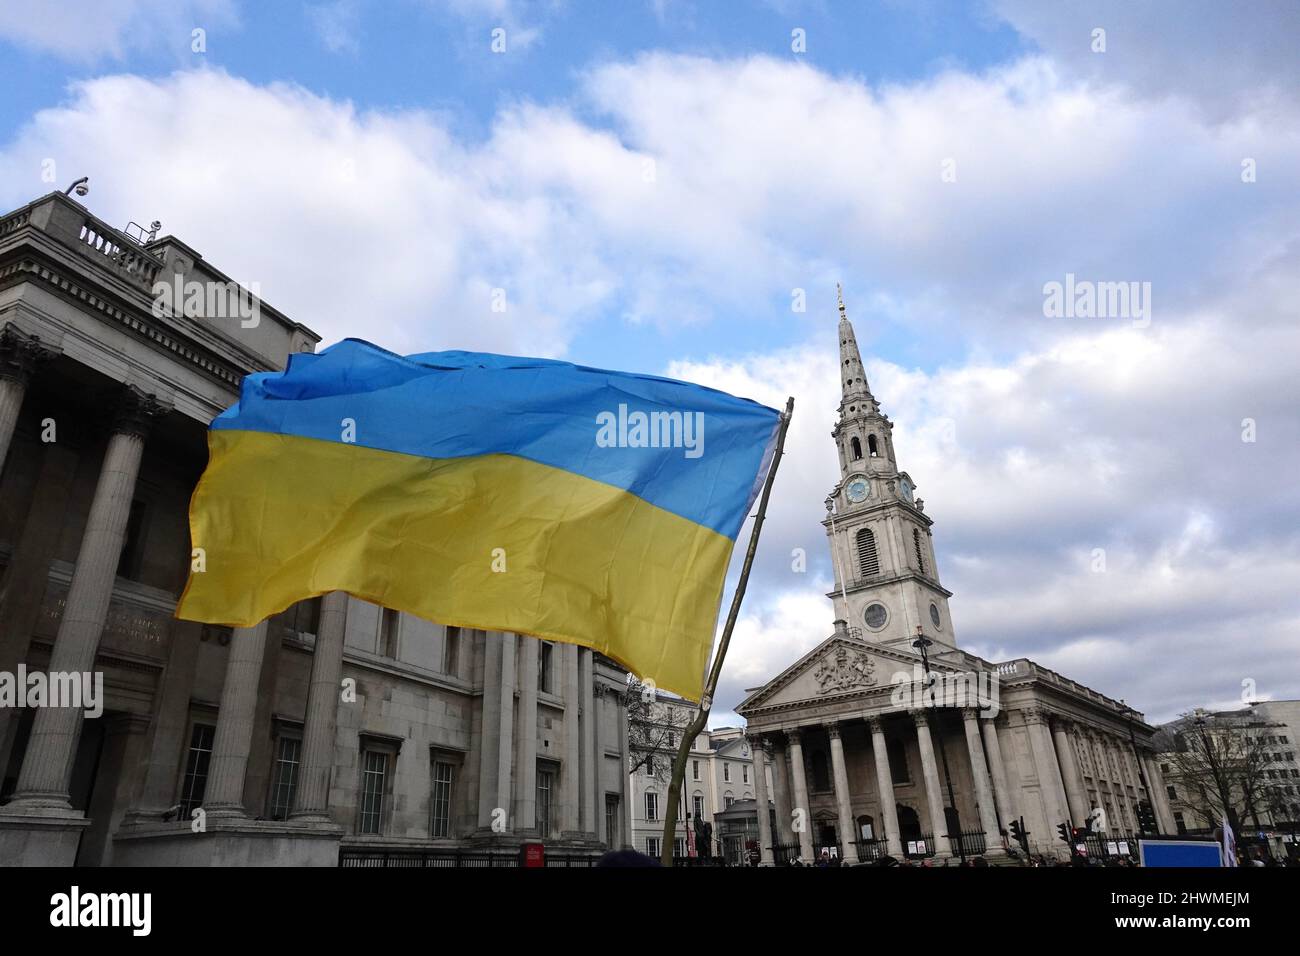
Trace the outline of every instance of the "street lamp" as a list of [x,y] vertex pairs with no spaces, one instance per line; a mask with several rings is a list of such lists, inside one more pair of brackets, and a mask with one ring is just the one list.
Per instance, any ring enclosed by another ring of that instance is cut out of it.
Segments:
[[[964,865],[966,860],[959,815],[955,800],[941,727],[937,730],[938,744],[952,816],[953,827],[948,827],[945,813],[945,828],[957,830],[956,840],[960,859]],[[911,645],[921,653],[926,688],[930,687],[934,681],[934,676],[930,673],[927,648],[935,642],[924,636],[922,625],[917,624],[916,628],[917,638]],[[953,835],[949,832],[950,844]]]
[[64,194],[69,196],[75,191],[77,196],[86,196],[89,190],[88,185],[89,177],[83,176],[76,180],[65,189]]

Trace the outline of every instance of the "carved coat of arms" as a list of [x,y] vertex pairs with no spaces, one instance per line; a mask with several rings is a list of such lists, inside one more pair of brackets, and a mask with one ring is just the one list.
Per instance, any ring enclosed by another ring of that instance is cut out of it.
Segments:
[[824,656],[818,663],[814,675],[823,694],[835,691],[842,691],[864,686],[872,686],[876,684],[874,673],[874,661],[862,652],[839,645],[832,654]]

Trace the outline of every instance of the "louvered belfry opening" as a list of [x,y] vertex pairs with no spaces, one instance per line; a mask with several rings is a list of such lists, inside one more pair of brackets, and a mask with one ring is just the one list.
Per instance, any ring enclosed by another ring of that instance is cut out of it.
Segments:
[[878,573],[880,569],[874,533],[869,529],[864,528],[858,531],[856,539],[860,570],[861,574],[865,576]]
[[920,533],[919,529],[914,528],[913,533],[914,545],[918,568],[922,573],[926,573],[926,569]]

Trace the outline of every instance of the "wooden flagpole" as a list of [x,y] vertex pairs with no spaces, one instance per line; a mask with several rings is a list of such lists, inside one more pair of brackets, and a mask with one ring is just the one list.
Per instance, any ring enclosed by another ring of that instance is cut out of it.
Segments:
[[[722,667],[746,588],[766,514],[770,493],[783,452],[784,444],[794,405],[794,397],[789,397],[780,421],[774,457],[763,487],[747,551],[717,652],[711,666],[697,713],[683,733],[674,762],[667,801],[661,850],[661,865],[672,866],[678,803],[680,798],[686,765],[692,744],[707,723]],[[766,812],[766,808],[760,808],[759,813]]]

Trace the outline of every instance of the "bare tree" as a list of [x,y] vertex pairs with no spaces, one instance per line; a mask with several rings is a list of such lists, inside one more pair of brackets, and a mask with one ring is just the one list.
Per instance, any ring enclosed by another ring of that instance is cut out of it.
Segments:
[[663,700],[652,684],[643,683],[630,673],[624,699],[628,720],[629,774],[643,771],[657,782],[667,785],[671,776],[672,758],[695,709],[691,703],[674,699]]
[[1268,776],[1267,765],[1272,762],[1272,755],[1266,748],[1266,730],[1272,725],[1254,718],[1250,711],[1213,714],[1198,710],[1182,714],[1173,729],[1175,749],[1167,755],[1172,766],[1170,781],[1174,786],[1173,805],[1203,818],[1209,828],[1217,827],[1225,816],[1236,833],[1247,822],[1259,829],[1261,811],[1269,813],[1277,799],[1275,783]]

